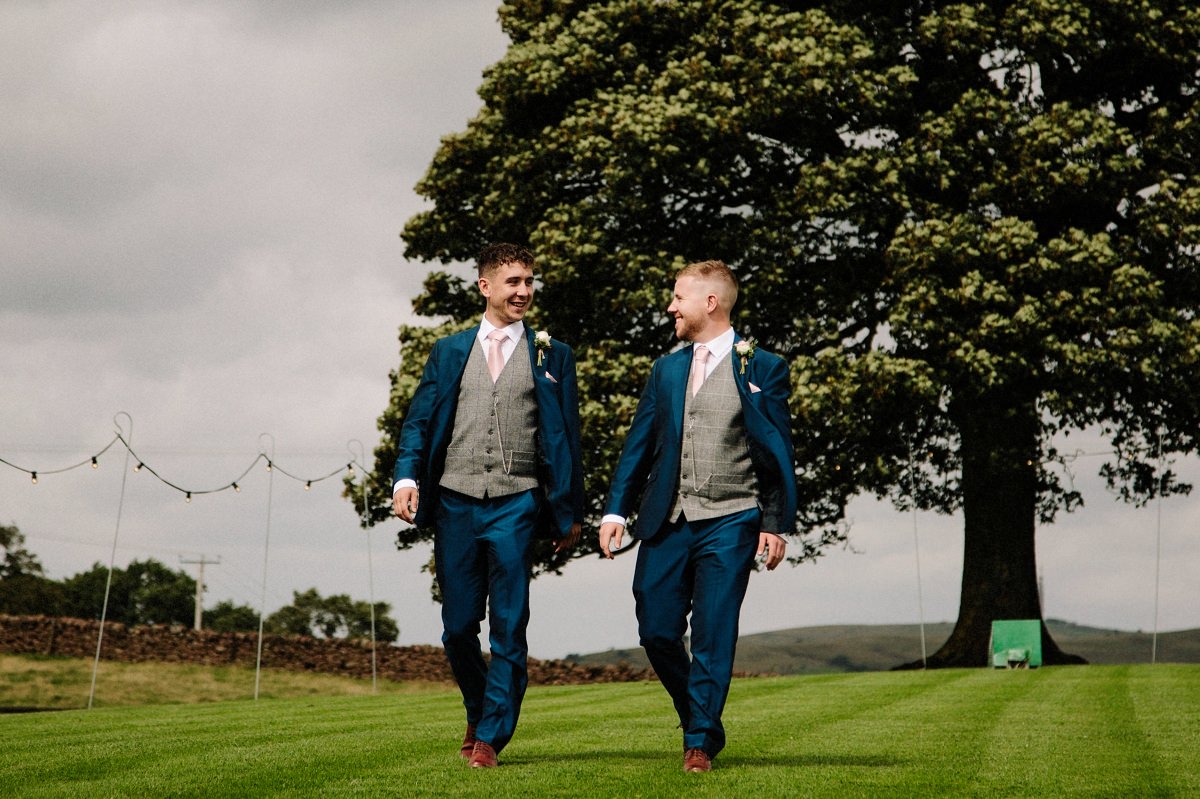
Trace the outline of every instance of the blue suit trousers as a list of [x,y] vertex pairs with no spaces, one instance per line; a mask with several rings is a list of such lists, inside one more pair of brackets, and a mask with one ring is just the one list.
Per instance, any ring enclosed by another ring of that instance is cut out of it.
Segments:
[[[477,499],[443,488],[437,513],[435,548],[436,577],[442,593],[443,647],[461,692],[469,724],[476,725],[476,737],[501,752],[514,733],[528,681],[526,632],[529,616],[530,544],[541,501],[533,490],[502,497]],[[490,664],[482,657],[479,635],[488,605]]]
[[[757,548],[761,511],[753,509],[707,520],[670,523],[655,537],[641,541],[633,584],[641,642],[656,673],[672,699],[684,732],[684,749],[701,748],[712,758],[725,747],[725,733],[721,718],[731,681],[741,608]],[[691,658],[683,642],[691,612]]]

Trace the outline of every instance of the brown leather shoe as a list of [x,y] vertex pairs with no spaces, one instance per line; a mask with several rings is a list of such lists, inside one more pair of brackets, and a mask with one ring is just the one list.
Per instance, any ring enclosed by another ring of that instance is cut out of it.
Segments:
[[494,768],[498,766],[497,754],[491,745],[482,741],[476,741],[469,763],[469,766],[473,768]]
[[712,766],[710,758],[704,750],[698,748],[688,749],[685,754],[684,759],[684,771],[688,773],[703,772],[707,772],[711,771]]
[[460,750],[460,756],[465,759],[471,759],[476,741],[476,725],[468,724],[466,728],[466,732]]

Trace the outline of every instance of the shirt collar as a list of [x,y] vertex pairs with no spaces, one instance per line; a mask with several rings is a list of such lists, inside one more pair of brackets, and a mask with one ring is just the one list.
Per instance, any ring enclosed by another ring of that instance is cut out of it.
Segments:
[[489,334],[494,330],[499,329],[504,331],[509,338],[515,342],[519,341],[524,332],[523,320],[518,320],[507,326],[502,328],[498,328],[494,325],[484,316],[481,321],[477,337],[481,342],[486,340]]
[[735,332],[731,327],[708,342],[694,342],[695,345],[702,345],[709,349],[710,353],[714,360],[722,359],[729,355],[734,343]]

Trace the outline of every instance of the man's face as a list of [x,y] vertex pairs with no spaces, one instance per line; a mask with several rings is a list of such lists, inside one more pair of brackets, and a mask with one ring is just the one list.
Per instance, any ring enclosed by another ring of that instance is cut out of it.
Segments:
[[711,293],[706,284],[690,275],[685,275],[677,280],[674,288],[673,299],[667,310],[675,319],[675,335],[682,341],[694,341],[696,336],[703,330],[708,320],[708,299]]
[[532,268],[519,262],[508,262],[479,278],[478,283],[481,292],[487,300],[486,314],[492,324],[498,327],[504,327],[522,319],[532,302],[534,291],[534,277]]

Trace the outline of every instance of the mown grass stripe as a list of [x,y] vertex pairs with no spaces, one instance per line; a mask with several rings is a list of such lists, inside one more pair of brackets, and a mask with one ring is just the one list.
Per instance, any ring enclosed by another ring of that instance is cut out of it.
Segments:
[[995,722],[992,735],[983,750],[987,753],[985,765],[976,778],[982,795],[1018,795],[1027,793],[1034,786],[1058,796],[1163,796],[1151,786],[1162,784],[1162,775],[1146,765],[1146,755],[1134,719],[1122,669],[1112,669],[1110,679],[1099,681],[1089,678],[1085,669],[1059,668],[1024,673],[1033,690],[1007,706]]
[[1136,722],[1146,742],[1147,756],[1155,761],[1163,783],[1173,797],[1200,797],[1200,711],[1200,680],[1196,680],[1195,667],[1173,664],[1162,664],[1144,668],[1128,669],[1127,684]]
[[655,683],[531,689],[516,738],[496,771],[468,770],[456,754],[463,718],[460,698],[453,689],[435,694],[309,698],[124,708],[0,717],[0,795],[7,797],[193,796],[198,797],[314,796],[329,797],[415,796],[621,797],[844,797],[1147,796],[1197,796],[1195,761],[1200,735],[1193,710],[1200,695],[1200,667],[1135,667],[1046,669],[1030,672],[957,671],[888,673],[740,680],[733,686],[728,713],[730,742],[711,775],[683,775],[681,737],[664,691]]
[[846,789],[867,792],[877,796],[962,796],[967,792],[980,761],[979,743],[987,733],[986,718],[996,713],[1020,687],[1011,683],[993,684],[980,671],[940,671],[912,675],[910,679],[914,685],[924,685],[928,690],[915,691],[897,701],[838,725],[837,734],[829,737],[839,744],[839,757],[848,758],[855,752],[870,754],[867,761],[882,764],[887,767],[859,770]]

